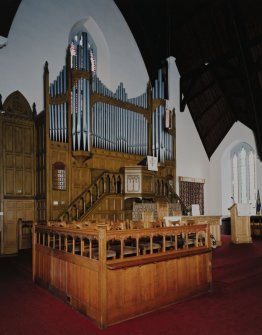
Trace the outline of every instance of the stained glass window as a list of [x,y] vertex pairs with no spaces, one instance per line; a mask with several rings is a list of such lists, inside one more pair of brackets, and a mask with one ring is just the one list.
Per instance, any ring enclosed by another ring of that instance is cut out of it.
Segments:
[[66,190],[66,170],[65,165],[61,162],[55,162],[57,163],[53,164],[52,174],[53,180],[53,189],[56,190]]

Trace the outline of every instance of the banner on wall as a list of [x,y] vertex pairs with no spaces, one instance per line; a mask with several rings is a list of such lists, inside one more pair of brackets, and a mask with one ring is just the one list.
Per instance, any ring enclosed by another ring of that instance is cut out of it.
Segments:
[[158,161],[157,157],[151,156],[147,156],[147,160],[148,170],[153,171],[158,171]]

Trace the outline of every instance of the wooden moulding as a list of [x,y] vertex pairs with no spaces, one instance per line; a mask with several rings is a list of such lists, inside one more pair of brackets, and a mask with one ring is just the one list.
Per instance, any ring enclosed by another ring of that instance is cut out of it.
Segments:
[[203,253],[208,253],[212,250],[210,248],[202,247],[197,250],[181,251],[174,253],[169,253],[157,255],[155,255],[152,257],[148,255],[142,259],[142,258],[126,261],[117,262],[113,261],[108,261],[107,265],[107,269],[112,270],[125,269],[131,267],[146,265],[151,263],[155,263],[159,262],[168,261],[173,259],[177,259],[190,256],[199,255]]

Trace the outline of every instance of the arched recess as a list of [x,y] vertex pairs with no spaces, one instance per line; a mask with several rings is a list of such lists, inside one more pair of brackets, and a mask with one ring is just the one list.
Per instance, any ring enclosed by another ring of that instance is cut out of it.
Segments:
[[17,90],[10,94],[5,100],[3,104],[3,110],[8,113],[13,114],[17,114],[20,116],[25,117],[31,120],[33,116],[33,112],[27,100],[21,92]]
[[108,45],[102,31],[98,25],[93,18],[89,16],[75,23],[70,31],[69,36],[68,42],[70,43],[76,34],[80,32],[87,32],[93,41],[96,47],[97,57],[97,74],[99,78],[103,81],[103,83],[109,86],[111,76],[110,69],[110,53]]
[[234,200],[233,198],[232,200],[232,167],[231,160],[232,150],[242,144],[244,144],[251,148],[255,153],[256,151],[252,146],[250,143],[244,141],[238,140],[236,140],[231,143],[225,150],[221,158],[221,183],[222,211],[222,215],[229,215],[229,213],[228,208],[233,204]]

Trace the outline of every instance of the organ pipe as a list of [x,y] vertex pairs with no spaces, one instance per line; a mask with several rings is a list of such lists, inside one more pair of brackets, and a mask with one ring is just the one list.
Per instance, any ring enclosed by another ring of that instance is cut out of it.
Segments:
[[[79,74],[78,79],[72,83],[72,87],[67,87],[68,68],[65,65],[56,79],[50,84],[49,89],[50,100],[49,111],[49,136],[52,141],[64,142],[68,142],[68,132],[71,131],[72,137],[72,150],[79,150],[90,151],[92,147],[115,151],[124,152],[132,154],[147,155],[149,150],[148,143],[152,144],[152,154],[158,158],[158,161],[163,162],[166,160],[173,159],[173,143],[172,136],[165,127],[164,120],[165,107],[160,104],[152,113],[150,132],[151,136],[150,141],[148,138],[148,120],[146,113],[150,112],[148,102],[151,94],[153,99],[164,99],[164,83],[161,69],[158,72],[158,76],[151,91],[147,91],[140,96],[129,99],[123,84],[124,83],[120,83],[115,92],[108,89],[91,69],[92,46],[87,33],[84,33],[71,43],[71,69],[76,70],[80,70],[89,72],[89,77],[83,77]],[[71,100],[71,107],[72,129],[68,130],[68,111],[67,92],[70,92]],[[107,103],[101,101],[97,101],[91,106],[91,96],[96,92],[99,96],[110,98]],[[119,106],[115,103],[110,104],[110,99],[123,102],[129,104],[130,108],[124,108]],[[135,106],[145,111],[145,114],[136,111]],[[64,99],[62,102],[54,99],[59,96]]]

